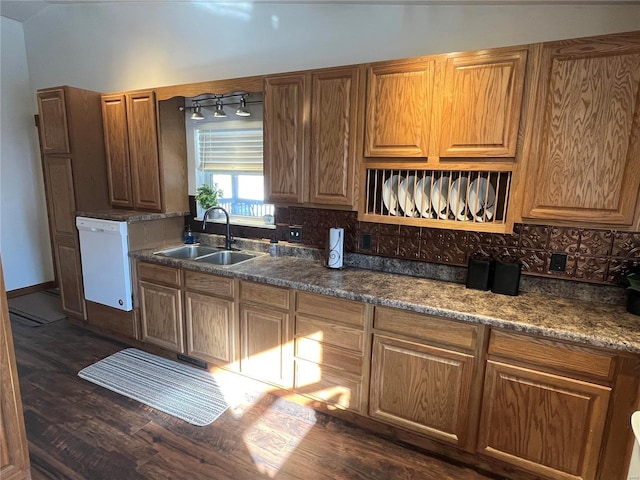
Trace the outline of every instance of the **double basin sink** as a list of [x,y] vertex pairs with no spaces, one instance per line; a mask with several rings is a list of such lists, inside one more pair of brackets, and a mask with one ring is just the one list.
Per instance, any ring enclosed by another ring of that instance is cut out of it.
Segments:
[[201,263],[206,263],[223,266],[232,266],[255,258],[265,254],[254,252],[227,250],[221,247],[217,247],[201,245],[186,245],[158,251],[153,254],[176,259],[192,260]]

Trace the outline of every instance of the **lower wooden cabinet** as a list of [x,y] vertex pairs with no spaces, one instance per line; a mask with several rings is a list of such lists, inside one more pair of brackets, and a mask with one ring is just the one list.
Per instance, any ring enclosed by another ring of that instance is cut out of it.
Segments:
[[479,450],[483,453],[547,478],[560,480],[579,479],[590,480],[596,478],[602,438],[606,420],[611,388],[521,367],[512,366],[489,360],[487,366],[484,400],[479,439]]
[[185,353],[183,326],[181,293],[178,288],[153,284],[142,281],[140,285],[140,304],[143,341],[149,342],[178,353]]
[[453,444],[464,444],[469,420],[469,405],[474,359],[471,355],[381,335],[374,334],[373,340],[370,400],[370,416]]
[[140,316],[142,331],[142,340],[178,353],[185,353],[184,342],[182,295],[180,288],[181,282],[181,271],[177,268],[140,262],[137,269],[139,284],[139,298]]
[[62,305],[64,312],[80,319],[86,319],[86,311],[79,246],[76,237],[69,235],[54,235],[54,250],[56,257],[56,261],[59,285],[61,295]]
[[293,387],[293,342],[289,311],[289,289],[243,281],[240,284],[240,372],[254,378],[286,388]]
[[201,360],[210,364],[234,370],[239,370],[239,364],[236,344],[239,336],[239,330],[234,301],[234,279],[227,277],[190,271],[186,270],[184,274],[185,291],[184,298],[186,345],[186,351],[188,356]]

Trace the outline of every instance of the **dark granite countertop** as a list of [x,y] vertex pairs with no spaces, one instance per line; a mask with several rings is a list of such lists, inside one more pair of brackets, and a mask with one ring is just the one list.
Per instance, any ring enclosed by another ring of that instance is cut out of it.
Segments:
[[190,214],[189,212],[177,212],[161,213],[145,212],[119,209],[121,210],[114,209],[112,210],[88,211],[76,211],[76,216],[123,222],[131,223],[155,220],[174,217],[183,217]]
[[187,260],[178,260],[154,255],[152,250],[130,252],[130,257],[156,263],[223,275],[370,303],[441,316],[462,321],[477,323],[600,347],[640,354],[640,317],[628,313],[623,306],[554,297],[537,293],[523,293],[514,297],[467,289],[461,284],[355,268],[337,270],[325,268],[320,261],[293,257],[271,257],[267,255],[234,266],[224,267]]

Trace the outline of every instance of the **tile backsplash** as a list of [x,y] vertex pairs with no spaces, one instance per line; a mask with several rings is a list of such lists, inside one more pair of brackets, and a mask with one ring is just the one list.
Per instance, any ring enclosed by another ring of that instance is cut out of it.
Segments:
[[[357,212],[291,207],[278,207],[276,211],[277,237],[281,241],[286,239],[288,225],[302,225],[304,245],[326,248],[329,228],[339,226],[345,228],[345,250],[349,252],[451,265],[466,266],[470,256],[477,255],[522,261],[524,274],[604,284],[619,284],[621,273],[632,266],[640,264],[640,232],[523,224],[516,224],[513,234],[494,234],[364,222],[357,221]],[[566,268],[564,272],[549,271],[550,257],[554,253],[567,253]],[[371,235],[371,248],[363,248],[362,240],[363,234]]]
[[[513,234],[482,233],[364,222],[357,221],[357,212],[296,207],[277,207],[275,213],[276,231],[270,229],[232,226],[232,234],[237,237],[254,238],[275,238],[281,241],[287,240],[289,225],[302,225],[302,243],[307,246],[323,249],[327,248],[328,232],[331,227],[343,227],[345,231],[345,251],[348,252],[466,267],[469,257],[475,255],[522,261],[522,274],[600,284],[619,285],[621,273],[635,265],[640,265],[640,232],[523,224],[516,224]],[[549,270],[550,259],[553,252],[567,253],[566,269],[563,273]],[[223,233],[224,226],[208,223],[207,233]],[[370,234],[370,248],[363,248],[362,241],[363,234]],[[194,222],[193,227],[200,231],[201,222]],[[193,213],[196,206],[191,196]]]

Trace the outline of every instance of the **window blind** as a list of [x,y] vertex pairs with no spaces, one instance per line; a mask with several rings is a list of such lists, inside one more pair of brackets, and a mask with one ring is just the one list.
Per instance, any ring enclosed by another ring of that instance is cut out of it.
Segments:
[[195,130],[198,165],[198,169],[205,171],[230,171],[263,172],[263,129],[233,129],[231,130]]

